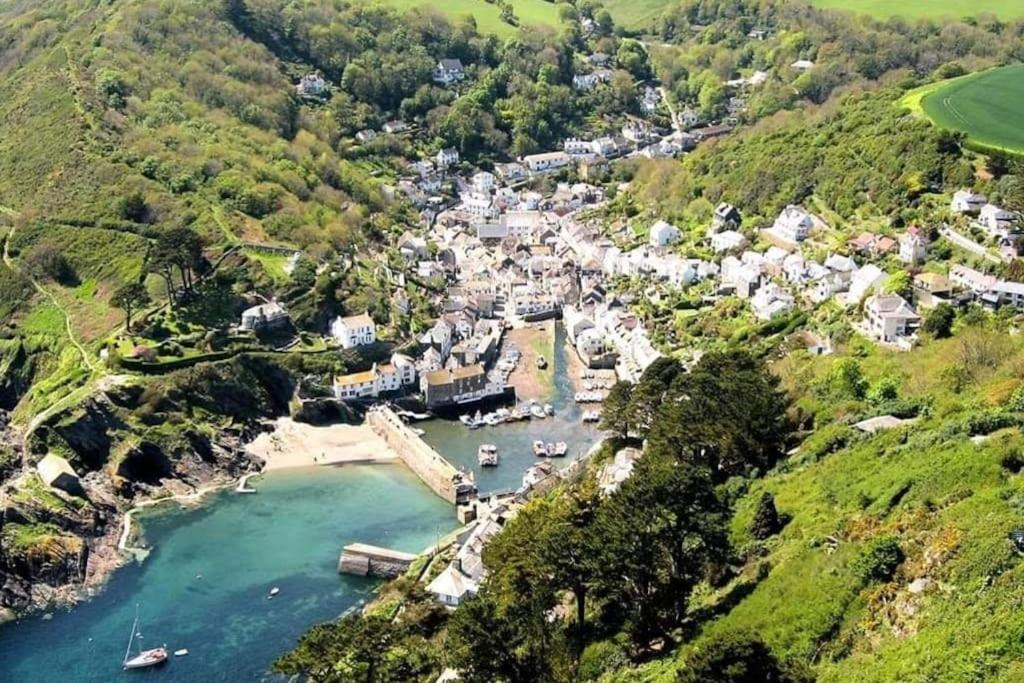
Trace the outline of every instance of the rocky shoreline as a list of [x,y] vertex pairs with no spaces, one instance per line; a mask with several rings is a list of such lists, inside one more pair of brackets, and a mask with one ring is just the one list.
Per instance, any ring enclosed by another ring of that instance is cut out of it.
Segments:
[[[0,624],[46,610],[65,608],[96,594],[113,572],[139,555],[120,549],[124,522],[136,510],[164,503],[199,504],[205,494],[234,484],[243,475],[260,471],[265,462],[247,452],[243,446],[263,428],[254,422],[251,429],[223,430],[204,442],[183,441],[187,446],[173,453],[158,451],[156,446],[137,445],[135,451],[152,460],[159,455],[171,467],[154,481],[125,477],[124,466],[116,472],[104,467],[87,473],[80,480],[80,496],[45,485],[34,467],[26,467],[0,489],[0,531],[5,545],[0,550]],[[87,417],[61,426],[79,436],[82,443],[92,443],[109,435],[96,429],[95,406],[82,412]]]

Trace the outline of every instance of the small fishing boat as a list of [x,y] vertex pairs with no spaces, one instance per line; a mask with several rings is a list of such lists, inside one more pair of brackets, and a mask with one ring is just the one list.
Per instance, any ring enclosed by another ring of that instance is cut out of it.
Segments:
[[502,423],[503,419],[496,413],[489,413],[483,419],[484,423],[488,426],[496,426]]
[[550,455],[556,457],[564,457],[567,453],[568,447],[567,443],[563,441],[558,441],[560,442],[555,443],[552,450],[550,451]]
[[477,429],[482,425],[469,415],[461,415],[459,418],[460,422],[469,429]]
[[478,449],[478,462],[481,467],[493,467],[498,465],[498,450],[496,445],[490,444],[481,444]]
[[174,654],[177,657],[186,656],[189,654],[189,650],[185,648],[182,648],[175,651]]
[[540,457],[546,457],[549,455],[549,451],[543,441],[537,440],[533,442],[532,449],[535,456]]
[[546,415],[550,417],[554,415],[554,409],[552,405],[550,404],[544,404],[543,409]]
[[268,599],[270,599],[274,597],[279,594],[280,590],[278,587],[272,587],[268,595]]
[[537,418],[542,419],[548,417],[544,410],[542,406],[536,404],[530,405],[530,412],[531,416]]
[[[123,666],[125,670],[151,667],[164,663],[168,657],[166,646],[146,650],[142,650],[141,646],[142,634],[138,632],[138,606],[136,606],[136,616],[133,624],[129,642],[123,660]],[[138,642],[138,650],[136,656],[131,656],[132,647]]]

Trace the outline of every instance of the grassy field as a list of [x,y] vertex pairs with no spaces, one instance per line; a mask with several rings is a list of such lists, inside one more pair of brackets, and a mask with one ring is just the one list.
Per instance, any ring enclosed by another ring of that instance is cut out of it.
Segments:
[[918,0],[912,2],[904,2],[897,0],[811,0],[812,5],[823,8],[848,10],[867,14],[881,18],[896,16],[915,18],[921,17],[934,19],[947,18],[957,19],[990,12],[1004,21],[1024,16],[1024,4],[1018,0]]
[[940,127],[964,131],[973,142],[983,146],[1015,152],[1024,152],[1024,129],[1019,125],[1024,113],[1024,65],[1014,65],[978,73],[937,84],[933,84],[908,94],[902,102],[911,109],[923,113]]
[[[936,19],[949,18],[958,19],[986,13],[994,14],[1004,21],[1024,17],[1024,3],[1019,0],[918,0],[912,2],[900,2],[896,0],[810,0],[810,4],[820,8],[844,10],[866,14],[879,18],[899,17]],[[612,15],[616,23],[631,28],[648,26],[670,4],[669,0],[607,0],[603,4]],[[415,2],[417,0],[392,0],[399,3]]]
[[[502,37],[509,37],[515,34],[519,28],[502,21],[500,17],[500,10],[497,5],[488,3],[483,0],[450,0],[440,5],[429,0],[377,0],[382,4],[405,10],[420,7],[432,7],[455,20],[471,15],[475,18],[479,31],[483,33],[493,33]],[[522,26],[559,26],[558,9],[557,4],[543,0],[510,0],[517,18]],[[646,0],[648,2],[657,3],[661,0]]]
[[643,27],[651,24],[670,3],[666,0],[608,0],[602,4],[612,16],[616,24],[631,28]]

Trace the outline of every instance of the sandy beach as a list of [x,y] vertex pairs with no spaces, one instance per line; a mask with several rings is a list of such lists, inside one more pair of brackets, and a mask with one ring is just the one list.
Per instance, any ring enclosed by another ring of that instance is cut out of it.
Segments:
[[290,418],[285,417],[277,419],[275,431],[261,434],[245,448],[250,452],[266,461],[265,471],[320,465],[391,462],[398,457],[382,438],[375,433],[369,425],[343,425],[316,426],[295,422]]

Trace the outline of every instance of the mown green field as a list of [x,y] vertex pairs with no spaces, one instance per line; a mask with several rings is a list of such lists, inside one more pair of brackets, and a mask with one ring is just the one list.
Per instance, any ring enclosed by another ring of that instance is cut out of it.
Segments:
[[1024,128],[1020,125],[1024,117],[1024,65],[1013,65],[958,78],[928,88],[920,99],[920,110],[940,127],[964,131],[972,141],[983,146],[1024,153]]
[[[934,19],[949,18],[957,19],[976,16],[983,13],[992,13],[1004,21],[1024,17],[1024,0],[914,0],[910,2],[903,0],[810,0],[810,4],[821,8],[846,10],[882,18],[897,16],[911,18],[930,18]],[[642,27],[651,23],[672,0],[607,0],[603,3],[618,24],[629,27]],[[401,3],[409,0],[394,0]]]
[[[437,3],[430,0],[377,0],[381,3],[402,10],[406,10],[418,7],[431,7],[443,13],[455,21],[470,14],[474,17],[480,32],[493,33],[502,37],[509,37],[517,32],[518,28],[502,21],[499,7],[484,0],[448,0],[443,3]],[[542,0],[510,0],[521,26],[548,26],[555,27],[559,26],[558,8],[555,3]]]
[[896,16],[907,17],[950,18],[958,19],[986,13],[993,14],[1004,20],[1024,17],[1024,3],[1019,0],[914,0],[910,2],[903,0],[811,0],[811,4],[821,8],[840,9],[863,13],[882,18]]

